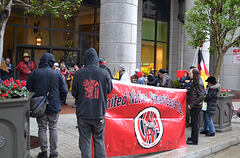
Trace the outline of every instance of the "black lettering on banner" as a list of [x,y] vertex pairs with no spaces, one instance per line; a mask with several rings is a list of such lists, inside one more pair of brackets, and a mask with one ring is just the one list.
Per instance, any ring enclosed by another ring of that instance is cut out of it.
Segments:
[[121,96],[117,98],[117,106],[119,107],[120,106],[122,101],[122,97]]
[[125,95],[123,97],[122,102],[122,106],[126,105],[127,101],[127,93],[125,91]]
[[134,102],[136,104],[138,104],[138,95],[136,94],[133,95],[135,96],[134,99],[135,97]]
[[131,94],[130,90],[129,93],[129,105],[134,104],[134,97],[133,93]]
[[178,101],[178,106],[177,111],[181,114],[183,114],[182,109],[183,108],[182,105],[181,106],[179,99]]

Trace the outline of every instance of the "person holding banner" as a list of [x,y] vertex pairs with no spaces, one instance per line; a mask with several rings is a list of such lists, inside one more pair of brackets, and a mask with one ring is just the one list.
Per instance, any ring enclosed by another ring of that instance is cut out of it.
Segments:
[[148,82],[148,86],[149,85],[160,87],[166,87],[171,88],[173,84],[173,81],[169,75],[167,74],[168,72],[167,70],[162,68],[163,69],[160,69],[158,73],[158,77],[153,81],[152,82]]
[[193,81],[190,88],[188,92],[189,96],[189,101],[188,108],[190,109],[191,119],[191,127],[192,125],[191,137],[187,139],[186,143],[190,145],[197,145],[198,143],[198,136],[200,123],[199,122],[200,116],[200,112],[201,110],[204,97],[204,85],[199,72],[196,68],[190,70],[190,78],[194,80]]
[[106,156],[105,143],[105,117],[107,106],[107,94],[112,93],[113,86],[111,78],[108,72],[98,66],[98,58],[95,49],[91,48],[85,52],[84,59],[85,68],[77,71],[74,76],[72,90],[72,94],[76,101],[76,111],[77,119],[79,134],[79,146],[81,153],[82,158],[91,158],[91,136],[92,134],[94,145],[94,157],[98,157],[105,158]]
[[115,76],[114,78],[118,80],[126,82],[131,83],[131,80],[129,75],[126,71],[124,66],[123,65],[119,65],[119,70]]

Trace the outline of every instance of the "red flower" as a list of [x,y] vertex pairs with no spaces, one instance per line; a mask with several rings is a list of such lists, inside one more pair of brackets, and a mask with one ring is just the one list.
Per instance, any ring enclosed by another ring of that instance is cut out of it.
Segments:
[[10,94],[10,91],[8,91],[8,94]]
[[2,93],[1,97],[3,98],[4,97],[8,97],[8,94]]
[[12,83],[13,82],[13,78],[10,78],[10,82]]
[[222,91],[225,91],[225,89],[222,89]]
[[22,81],[21,86],[22,87],[26,86],[26,81]]
[[7,82],[5,83],[9,83],[9,80],[8,79],[4,80]]
[[3,83],[4,86],[6,83],[6,79]]
[[16,80],[16,83],[19,85],[20,84],[20,80]]
[[6,83],[6,87],[10,86],[9,85],[9,83]]
[[226,90],[226,92],[229,92],[229,90]]
[[18,87],[17,84],[14,84],[14,89]]

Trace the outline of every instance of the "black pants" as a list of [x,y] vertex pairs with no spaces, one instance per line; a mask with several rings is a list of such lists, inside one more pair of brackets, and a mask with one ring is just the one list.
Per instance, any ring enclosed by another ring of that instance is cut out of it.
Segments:
[[198,144],[198,136],[200,123],[199,119],[200,121],[200,114],[201,108],[194,108],[190,110],[191,116],[191,127],[192,125],[191,139],[193,142]]

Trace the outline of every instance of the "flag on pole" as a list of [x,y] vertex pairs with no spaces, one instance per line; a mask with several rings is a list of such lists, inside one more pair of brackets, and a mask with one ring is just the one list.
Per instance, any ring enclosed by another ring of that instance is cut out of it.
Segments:
[[199,48],[198,55],[198,69],[200,73],[200,75],[202,79],[204,84],[204,88],[206,88],[207,84],[208,83],[204,80],[207,80],[208,76],[209,78],[209,73],[207,68],[205,64],[205,61],[204,61],[201,48]]

